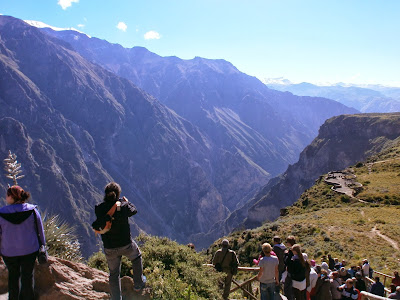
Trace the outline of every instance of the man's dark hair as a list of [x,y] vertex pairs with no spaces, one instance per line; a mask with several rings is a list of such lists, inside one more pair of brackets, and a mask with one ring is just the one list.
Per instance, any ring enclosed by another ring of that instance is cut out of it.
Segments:
[[105,188],[105,194],[104,201],[117,201],[119,198],[121,192],[121,188],[118,183],[114,182],[112,182],[108,184],[107,185]]
[[274,236],[273,240],[274,242],[275,243],[280,244],[281,242],[281,238],[278,236]]

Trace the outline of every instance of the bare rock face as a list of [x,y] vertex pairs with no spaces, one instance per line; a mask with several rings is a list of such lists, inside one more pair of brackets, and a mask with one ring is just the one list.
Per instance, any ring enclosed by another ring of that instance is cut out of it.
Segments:
[[[86,300],[109,299],[109,294],[110,290],[108,282],[108,274],[102,271],[88,267],[87,265],[80,263],[76,263],[50,256],[48,264],[42,265],[36,265],[34,277],[35,279],[35,292],[39,300]],[[122,294],[125,300],[136,299],[150,299],[146,290],[141,294],[133,292],[133,280],[129,277],[123,277],[121,281]],[[8,273],[5,265],[0,263],[0,294],[6,293],[8,289]]]
[[400,136],[400,113],[392,113],[388,114],[375,114],[345,115],[329,119],[319,130],[319,134],[310,145],[306,147],[300,155],[299,161],[295,164],[288,167],[287,171],[276,180],[271,182],[265,189],[253,198],[247,211],[247,218],[244,223],[246,228],[251,228],[259,226],[266,220],[272,220],[280,216],[280,209],[294,203],[306,189],[310,188],[321,174],[343,169],[374,154],[379,153],[385,145],[389,144]]
[[400,113],[389,113],[387,114],[369,114],[343,115],[329,119],[320,127],[319,134],[310,145],[305,148],[300,155],[298,162],[289,166],[285,173],[270,180],[268,184],[259,190],[251,199],[238,209],[232,212],[228,218],[215,225],[212,231],[198,238],[209,241],[216,240],[222,235],[226,235],[235,230],[247,228],[256,228],[266,221],[271,221],[286,213],[284,208],[293,204],[305,190],[311,187],[321,174],[344,169],[359,161],[363,161],[369,156],[379,153],[382,149],[400,137]]

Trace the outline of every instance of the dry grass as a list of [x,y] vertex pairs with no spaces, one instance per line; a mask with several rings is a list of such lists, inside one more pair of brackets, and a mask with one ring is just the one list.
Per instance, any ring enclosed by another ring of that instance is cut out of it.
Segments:
[[[320,263],[323,255],[330,254],[334,257],[348,261],[350,265],[360,265],[363,258],[368,258],[373,269],[390,274],[395,270],[400,270],[400,251],[395,249],[394,245],[381,237],[377,233],[372,231],[373,228],[379,229],[378,233],[385,235],[400,247],[400,205],[392,205],[400,203],[400,144],[398,140],[379,155],[372,157],[366,162],[357,164],[352,169],[357,178],[365,187],[353,198],[339,194],[331,190],[331,186],[325,183],[322,176],[313,187],[304,192],[298,201],[288,209],[288,215],[266,224],[256,229],[235,232],[230,237],[234,250],[238,253],[241,264],[251,265],[253,258],[257,258],[261,250],[262,243],[267,242],[272,243],[273,235],[279,235],[284,238],[289,235],[295,235],[309,257]],[[216,251],[219,240],[211,248],[211,252]],[[367,163],[374,163],[369,171]],[[358,198],[370,202],[368,203],[361,203]]]

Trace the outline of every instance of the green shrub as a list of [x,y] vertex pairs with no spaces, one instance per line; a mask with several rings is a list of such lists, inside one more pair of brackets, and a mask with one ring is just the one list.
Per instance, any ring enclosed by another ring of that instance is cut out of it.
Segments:
[[345,203],[349,203],[350,201],[350,197],[348,195],[345,195],[341,196],[341,201]]
[[[88,260],[88,264],[90,267],[98,269],[107,272],[109,272],[107,261],[105,255],[102,251],[99,251],[90,256]],[[132,265],[131,261],[124,256],[123,256],[121,260],[121,277],[125,276],[129,276],[131,277],[133,276],[132,271]]]
[[[222,277],[222,273],[216,273],[211,267],[203,266],[206,261],[206,257],[197,253],[186,246],[178,244],[167,238],[161,238],[144,235],[140,235],[137,240],[142,253],[144,274],[147,278],[147,283],[151,287],[152,299],[210,299],[218,299],[221,293],[218,289],[218,280]],[[105,256],[102,252],[97,252],[89,258],[88,265],[95,268],[108,272],[107,262]],[[121,265],[121,276],[131,276],[131,265],[130,261],[123,257]]]

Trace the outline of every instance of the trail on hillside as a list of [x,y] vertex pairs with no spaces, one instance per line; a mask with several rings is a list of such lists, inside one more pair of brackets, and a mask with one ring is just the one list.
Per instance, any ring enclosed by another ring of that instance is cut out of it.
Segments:
[[372,172],[372,166],[375,164],[383,163],[386,162],[393,161],[399,158],[393,158],[391,159],[384,160],[373,162],[367,163],[368,173],[371,174]]
[[392,245],[396,250],[399,250],[399,246],[397,242],[388,237],[381,233],[380,232],[376,227],[376,225],[372,228],[371,233],[372,233],[382,238]]

